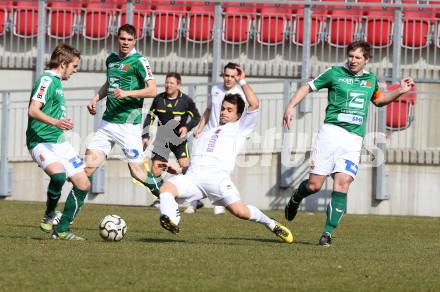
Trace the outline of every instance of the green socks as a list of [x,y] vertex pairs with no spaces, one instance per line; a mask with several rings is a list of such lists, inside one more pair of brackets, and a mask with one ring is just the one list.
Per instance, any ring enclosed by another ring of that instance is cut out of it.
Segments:
[[66,180],[66,173],[62,172],[64,173],[58,173],[51,175],[50,176],[50,181],[48,186],[46,207],[46,215],[51,215],[53,214],[55,210],[61,195],[62,188]]
[[70,230],[70,224],[74,219],[80,210],[84,203],[85,198],[89,190],[81,190],[73,187],[66,200],[63,212],[60,222],[56,228],[57,232],[64,232]]
[[303,199],[312,194],[306,187],[306,184],[307,186],[309,180],[307,179],[302,182],[296,191],[293,196],[293,200],[297,203],[300,203],[302,200]]
[[150,189],[151,192],[154,196],[159,197],[160,193],[159,189],[163,183],[163,182],[162,178],[158,176],[154,176],[152,172],[148,171],[147,174],[147,178],[145,182],[144,183],[145,186]]
[[334,228],[336,228],[340,221],[343,215],[346,211],[347,199],[347,193],[337,192],[333,191],[331,196],[331,200],[327,207],[327,212],[326,210],[327,216],[326,224],[323,232],[327,232],[331,234]]

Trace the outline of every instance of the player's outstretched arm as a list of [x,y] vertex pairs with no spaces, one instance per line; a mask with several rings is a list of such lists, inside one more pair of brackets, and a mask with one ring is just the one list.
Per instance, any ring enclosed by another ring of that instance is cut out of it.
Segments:
[[283,117],[283,126],[288,128],[289,129],[290,129],[293,116],[293,111],[296,106],[304,99],[304,97],[312,91],[311,87],[307,84],[305,84],[297,90],[295,94],[293,95],[286,108]]
[[386,105],[390,103],[399,97],[403,94],[409,92],[415,84],[414,80],[410,77],[406,77],[400,81],[400,87],[395,90],[377,94],[375,94],[372,101],[375,105],[380,107]]
[[151,79],[147,81],[146,80],[146,84],[145,88],[137,90],[128,90],[114,89],[113,92],[115,97],[118,98],[124,98],[128,97],[135,98],[154,98],[157,94],[156,82],[152,79]]
[[247,107],[248,112],[251,112],[256,110],[259,109],[260,105],[260,101],[251,87],[245,80],[245,75],[244,71],[241,67],[237,67],[236,70],[238,71],[238,75],[236,77],[237,82],[240,84],[245,95],[246,99],[248,103],[248,109]]
[[48,115],[41,111],[42,103],[34,100],[32,100],[29,106],[28,111],[28,116],[31,118],[39,121],[46,124],[55,126],[60,129],[63,130],[71,130],[73,127],[73,123],[71,119],[63,119],[59,120],[52,117]]
[[211,108],[206,108],[205,112],[203,114],[200,119],[200,120],[193,133],[194,138],[198,138],[203,131],[203,130],[209,119],[209,117],[211,113]]
[[107,94],[109,86],[108,82],[105,82],[101,87],[98,92],[91,100],[87,106],[87,108],[88,110],[91,115],[95,115],[96,113],[96,105],[99,101],[107,96]]

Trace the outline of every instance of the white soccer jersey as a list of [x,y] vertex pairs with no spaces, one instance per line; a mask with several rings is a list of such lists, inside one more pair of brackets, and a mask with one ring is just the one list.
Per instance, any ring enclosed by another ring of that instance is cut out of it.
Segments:
[[211,111],[207,127],[209,129],[219,126],[219,121],[221,109],[221,105],[224,98],[226,94],[239,94],[246,103],[246,99],[243,91],[239,85],[235,85],[234,87],[229,90],[225,90],[224,85],[214,85],[211,90],[211,94],[208,99],[207,108],[211,108]]
[[258,119],[258,110],[251,112],[245,112],[239,121],[207,129],[198,139],[194,139],[190,165],[191,172],[200,172],[217,173],[221,172],[229,174],[233,171],[235,164],[236,158],[245,143],[246,139],[256,127]]

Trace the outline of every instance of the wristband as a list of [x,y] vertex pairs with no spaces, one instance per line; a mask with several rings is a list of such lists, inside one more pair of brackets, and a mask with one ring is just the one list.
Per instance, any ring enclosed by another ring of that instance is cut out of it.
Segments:
[[245,79],[242,79],[238,82],[240,86],[243,86],[247,84],[247,83]]

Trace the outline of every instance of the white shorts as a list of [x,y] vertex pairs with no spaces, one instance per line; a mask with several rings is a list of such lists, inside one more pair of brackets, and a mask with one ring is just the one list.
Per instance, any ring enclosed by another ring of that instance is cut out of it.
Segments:
[[103,151],[107,157],[116,142],[119,146],[120,145],[129,163],[130,162],[143,162],[143,150],[141,134],[142,136],[142,129],[140,124],[135,125],[127,123],[121,124],[112,123],[102,120],[98,129],[94,134],[91,140],[87,145],[87,149],[94,150],[98,150]]
[[320,129],[315,143],[312,150],[312,163],[310,173],[320,175],[329,175],[338,172],[344,173],[350,175],[354,179],[357,173],[359,164],[363,138],[355,134],[351,133],[339,126],[328,124],[324,124]]
[[67,141],[62,143],[40,143],[35,146],[30,152],[33,159],[38,165],[40,167],[44,170],[51,164],[57,162],[62,164],[66,172],[68,177],[70,177],[84,170],[85,166],[83,161],[78,154],[71,145]]
[[222,206],[227,206],[240,200],[241,200],[239,192],[231,180],[229,176],[202,176],[199,174],[189,172],[184,175],[180,175],[172,177],[168,181],[174,184],[178,191],[178,195],[177,199],[179,203],[196,201],[207,197],[213,205]]

